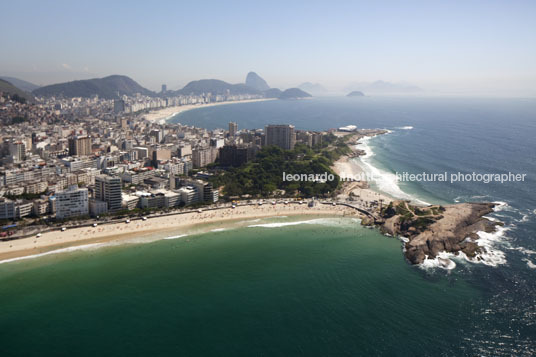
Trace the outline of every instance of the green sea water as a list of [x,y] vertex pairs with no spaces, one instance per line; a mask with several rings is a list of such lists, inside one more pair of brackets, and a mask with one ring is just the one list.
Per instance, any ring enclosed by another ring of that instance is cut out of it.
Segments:
[[[180,238],[70,252],[0,265],[0,356],[103,355],[133,355],[230,356],[251,355],[280,356],[303,355],[457,355],[467,352],[463,347],[464,329],[470,326],[472,304],[482,298],[477,290],[452,273],[432,274],[405,263],[399,240],[383,236],[377,231],[361,227],[355,219],[295,217],[265,219],[225,230],[185,236]],[[167,232],[149,238],[179,235],[182,232]]]

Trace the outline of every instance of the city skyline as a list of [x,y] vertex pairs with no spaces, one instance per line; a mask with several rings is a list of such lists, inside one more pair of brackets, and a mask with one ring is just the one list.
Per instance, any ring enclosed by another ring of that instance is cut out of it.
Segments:
[[76,3],[57,1],[46,4],[31,2],[3,4],[1,27],[4,33],[13,33],[0,41],[6,54],[0,60],[0,75],[15,77],[41,85],[120,74],[129,76],[151,90],[158,91],[164,82],[171,89],[179,89],[191,80],[214,78],[234,83],[243,82],[247,71],[256,71],[273,87],[287,88],[296,86],[303,82],[318,82],[333,91],[342,91],[351,84],[381,80],[414,84],[433,94],[460,94],[535,95],[536,71],[536,29],[532,21],[536,12],[536,5],[529,1],[497,2],[431,2],[425,1],[366,3],[340,2],[332,4],[316,2],[285,4],[277,2],[266,5],[235,2],[222,4],[211,2],[202,4],[163,2],[157,4],[133,3]]

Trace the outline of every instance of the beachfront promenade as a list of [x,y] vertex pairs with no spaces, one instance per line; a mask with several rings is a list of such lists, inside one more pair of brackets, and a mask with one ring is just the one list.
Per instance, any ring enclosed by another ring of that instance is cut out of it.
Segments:
[[127,219],[131,222],[138,220],[148,220],[152,218],[171,216],[222,210],[231,210],[237,207],[267,205],[277,206],[278,205],[302,205],[307,206],[313,202],[313,204],[344,206],[355,210],[362,214],[372,218],[375,222],[379,220],[378,216],[371,211],[370,208],[358,202],[349,203],[344,201],[311,199],[309,200],[298,200],[294,198],[277,198],[279,199],[236,201],[229,203],[216,204],[193,209],[178,209],[168,212],[159,212],[145,215],[125,216],[121,218],[111,219],[92,219],[76,224],[67,224],[60,226],[27,228],[23,234],[2,238],[0,241],[9,241],[32,237],[40,233],[59,231],[63,229],[69,229],[91,227],[96,224],[99,226],[103,225],[126,224]]

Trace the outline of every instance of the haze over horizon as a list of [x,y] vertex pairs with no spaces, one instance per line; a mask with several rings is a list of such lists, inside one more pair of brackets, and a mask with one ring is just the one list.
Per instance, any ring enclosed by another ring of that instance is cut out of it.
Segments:
[[466,1],[357,2],[320,2],[286,3],[277,1],[267,4],[244,2],[171,2],[149,3],[138,1],[120,3],[99,1],[72,3],[68,1],[39,2],[28,1],[23,3],[11,2],[2,4],[0,27],[5,36],[0,39],[3,54],[0,58],[0,75],[20,78],[40,85],[119,74],[127,75],[149,89],[158,90],[164,82],[171,89],[179,89],[192,79],[215,78],[234,83],[243,82],[248,71],[254,71],[266,80],[271,87],[288,88],[307,82],[319,83],[331,90],[341,92],[351,84],[380,80],[417,85],[432,94],[536,96],[536,25],[536,3],[531,1]]

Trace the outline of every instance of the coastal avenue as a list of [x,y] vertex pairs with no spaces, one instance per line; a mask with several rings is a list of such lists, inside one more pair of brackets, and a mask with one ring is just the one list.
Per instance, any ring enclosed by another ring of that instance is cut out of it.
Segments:
[[[287,204],[303,205],[311,207],[316,201],[320,204],[329,206],[334,205],[344,206],[355,210],[373,219],[376,224],[383,220],[375,214],[366,206],[358,203],[351,204],[347,202],[334,200],[330,201],[321,201],[313,199],[309,201],[301,200],[297,200],[294,198],[281,198],[278,200],[267,201],[261,200],[249,200],[244,202],[234,201],[234,203],[217,204],[198,209],[178,210],[165,213],[158,213],[145,216],[128,216],[128,222],[139,220],[144,220],[152,218],[179,215],[199,212],[213,211],[227,209],[231,209],[242,206],[256,206],[266,204],[276,205]],[[80,224],[57,226],[41,230],[32,229],[23,231],[23,234],[1,239],[0,241],[9,241],[31,237],[36,235],[56,231],[63,231],[68,228],[69,229],[88,227],[94,226],[95,224],[102,225],[106,225],[121,224],[126,222],[125,217],[117,219],[104,220],[96,219],[87,220]],[[370,207],[373,202],[367,202]]]

